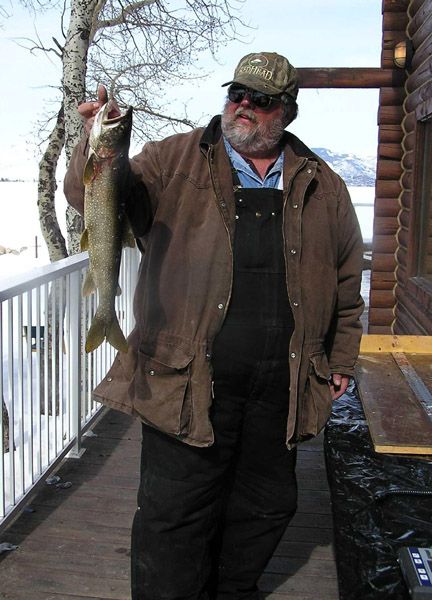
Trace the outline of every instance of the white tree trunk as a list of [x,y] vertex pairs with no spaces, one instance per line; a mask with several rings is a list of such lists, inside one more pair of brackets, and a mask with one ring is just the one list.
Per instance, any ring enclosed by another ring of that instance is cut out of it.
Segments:
[[49,137],[48,145],[39,164],[38,195],[38,201],[39,219],[42,233],[48,248],[49,256],[51,262],[67,257],[67,251],[65,241],[57,219],[55,204],[55,194],[57,186],[56,179],[56,172],[57,166],[64,144],[64,113],[63,105],[58,114],[56,122],[53,130]]
[[[92,25],[103,3],[99,0],[73,0],[71,4],[71,13],[69,26],[63,51],[63,88],[65,123],[65,143],[66,163],[69,164],[70,157],[73,149],[82,136],[82,121],[77,110],[78,105],[85,100],[85,86],[87,66],[87,55],[91,39]],[[79,251],[79,236],[83,227],[82,219],[73,208],[68,207],[66,217],[69,253],[73,254]]]

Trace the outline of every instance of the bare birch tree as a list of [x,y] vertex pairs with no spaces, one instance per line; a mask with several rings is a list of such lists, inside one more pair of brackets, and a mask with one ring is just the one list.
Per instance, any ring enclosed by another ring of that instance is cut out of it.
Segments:
[[87,97],[95,97],[98,82],[104,83],[122,106],[133,104],[135,117],[135,136],[143,140],[156,138],[184,127],[193,127],[194,123],[186,113],[174,114],[164,101],[168,87],[176,87],[190,77],[190,72],[199,54],[207,49],[214,55],[219,45],[237,37],[239,25],[244,26],[235,14],[243,0],[178,0],[174,3],[167,0],[71,0],[68,27],[63,41],[54,40],[54,46],[46,47],[39,43],[37,49],[56,53],[62,64],[63,73],[61,85],[62,103],[40,164],[38,203],[42,230],[48,247],[51,261],[79,251],[79,235],[82,229],[81,217],[72,208],[68,208],[66,217],[68,242],[67,247],[56,218],[55,206],[56,170],[60,154],[64,150],[67,164],[72,150],[82,135],[82,125],[75,107]]

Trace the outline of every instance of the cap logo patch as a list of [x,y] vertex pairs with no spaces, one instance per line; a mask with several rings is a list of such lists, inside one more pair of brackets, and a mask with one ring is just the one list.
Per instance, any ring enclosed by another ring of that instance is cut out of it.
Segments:
[[261,55],[259,55],[249,59],[246,64],[243,63],[238,70],[239,74],[251,74],[260,77],[265,80],[268,81],[272,79],[272,72],[271,70],[264,68],[268,66],[268,61],[266,57]]

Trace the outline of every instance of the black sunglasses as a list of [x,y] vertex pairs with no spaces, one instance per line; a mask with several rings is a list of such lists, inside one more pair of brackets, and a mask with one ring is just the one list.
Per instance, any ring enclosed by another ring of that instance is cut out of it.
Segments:
[[281,102],[280,98],[268,95],[259,91],[244,87],[237,87],[231,86],[228,90],[228,97],[230,101],[237,104],[242,102],[246,95],[248,95],[251,101],[256,107],[264,110],[268,110],[274,102]]

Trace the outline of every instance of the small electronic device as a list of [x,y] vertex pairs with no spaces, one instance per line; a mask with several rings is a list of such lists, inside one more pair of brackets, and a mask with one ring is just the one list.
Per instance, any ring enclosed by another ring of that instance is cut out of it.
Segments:
[[404,578],[406,582],[412,599],[417,600],[428,599],[432,600],[432,548],[409,547],[405,547],[399,550],[399,562]]

